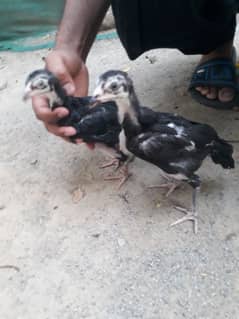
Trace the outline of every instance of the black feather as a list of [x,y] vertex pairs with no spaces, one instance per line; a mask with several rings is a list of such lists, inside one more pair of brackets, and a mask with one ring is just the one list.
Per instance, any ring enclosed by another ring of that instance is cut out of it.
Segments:
[[227,169],[234,168],[234,161],[232,157],[233,150],[232,146],[220,138],[212,126],[191,121],[177,115],[166,113],[156,112],[146,107],[140,107],[138,114],[139,126],[126,115],[123,124],[127,141],[127,147],[134,155],[159,167],[168,174],[173,175],[179,174],[183,175],[188,182],[193,186],[198,185],[199,178],[195,173],[200,167],[205,157],[210,156],[214,162]]
[[212,159],[214,163],[219,164],[224,168],[227,169],[233,168],[236,166],[232,157],[233,151],[233,147],[227,142],[226,141],[219,138],[217,139],[216,139],[211,148],[211,150],[210,154]]
[[94,142],[103,143],[110,147],[115,147],[119,142],[119,135],[121,130],[121,126],[118,121],[117,108],[115,102],[106,102],[98,105],[90,109],[87,114],[83,116],[81,120],[76,122],[77,123],[72,123],[73,127],[76,129],[77,133],[73,138],[82,138],[86,142],[90,143]]
[[103,144],[109,148],[113,148],[116,152],[112,153],[117,155],[117,158],[125,158],[118,149],[119,139],[119,135],[122,128],[118,120],[118,110],[115,102],[98,103],[94,108],[92,105],[92,97],[88,96],[84,97],[78,97],[68,96],[65,90],[62,86],[57,78],[49,71],[45,69],[33,71],[26,79],[26,85],[31,82],[34,82],[34,79],[40,77],[48,81],[49,90],[45,92],[49,98],[51,105],[50,106],[53,110],[59,107],[64,107],[69,111],[68,115],[57,122],[58,126],[70,126],[76,128],[76,134],[68,138],[75,144],[76,139],[81,139],[87,143],[99,143]]
[[[89,108],[91,97],[78,97],[65,96],[63,101],[63,105],[69,112],[69,114],[65,117],[59,120],[58,123],[59,126],[72,126],[73,123],[77,123],[78,122],[85,116],[90,112],[90,106]],[[56,105],[52,108],[54,109],[60,106]]]

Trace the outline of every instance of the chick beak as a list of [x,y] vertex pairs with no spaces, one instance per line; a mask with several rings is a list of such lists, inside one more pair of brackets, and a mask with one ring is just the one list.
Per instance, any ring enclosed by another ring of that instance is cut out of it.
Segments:
[[95,106],[99,101],[98,101],[96,96],[91,96],[89,102],[89,103],[91,106]]
[[103,102],[104,100],[104,95],[105,97],[104,91],[100,85],[98,86],[97,86],[93,92],[93,97],[91,98],[95,99],[95,102]]

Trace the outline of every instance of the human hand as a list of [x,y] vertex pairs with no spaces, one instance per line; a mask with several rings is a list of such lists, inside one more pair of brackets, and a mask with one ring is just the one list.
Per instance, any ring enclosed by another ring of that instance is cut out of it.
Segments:
[[[45,59],[46,64],[46,68],[54,74],[55,74],[66,91],[70,95],[82,96],[86,96],[88,92],[88,71],[84,63],[81,58],[76,52],[72,52],[65,50],[58,50],[60,49],[52,51]],[[43,97],[33,97],[32,102],[34,111],[37,118],[42,121],[48,131],[53,134],[61,137],[68,140],[67,137],[72,136],[76,134],[76,130],[72,127],[60,127],[56,124],[58,120],[68,115],[68,110],[63,107],[59,107],[52,111],[49,108],[47,99]]]

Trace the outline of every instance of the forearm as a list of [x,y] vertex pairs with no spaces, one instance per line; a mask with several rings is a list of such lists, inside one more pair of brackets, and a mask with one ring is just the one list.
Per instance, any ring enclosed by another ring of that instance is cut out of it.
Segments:
[[71,50],[76,52],[85,60],[91,47],[96,35],[100,25],[103,19],[110,4],[110,0],[66,0],[65,4],[65,8],[63,16],[58,32],[56,42],[56,49]]

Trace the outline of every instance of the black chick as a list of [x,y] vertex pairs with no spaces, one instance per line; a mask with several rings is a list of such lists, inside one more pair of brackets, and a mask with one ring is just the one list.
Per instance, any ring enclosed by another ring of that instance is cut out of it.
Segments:
[[[234,168],[234,161],[232,157],[233,147],[224,140],[219,137],[215,130],[211,126],[191,121],[179,116],[167,113],[156,112],[145,107],[142,108],[139,103],[133,86],[133,82],[126,73],[119,71],[109,71],[100,76],[98,85],[94,93],[95,97],[100,101],[114,100],[118,106],[120,117],[120,122],[123,128],[126,140],[125,141],[127,149],[136,156],[159,167],[168,180],[184,181],[193,187],[192,207],[192,211],[177,207],[187,215],[171,225],[175,225],[183,222],[189,220],[193,221],[195,234],[197,231],[196,193],[200,186],[201,182],[199,176],[195,174],[202,164],[204,159],[209,155],[215,164],[220,164],[223,168],[228,169]],[[171,184],[171,188],[170,192],[174,190],[176,186]]]
[[119,142],[119,135],[121,130],[121,126],[118,121],[117,111],[117,107],[114,101],[110,101],[105,103],[99,103],[96,107],[92,107],[92,97],[78,97],[68,96],[57,78],[52,73],[44,69],[33,71],[26,79],[25,87],[24,100],[34,96],[43,96],[48,98],[49,103],[49,107],[53,110],[59,106],[63,106],[68,109],[69,115],[58,121],[58,126],[73,126],[77,132],[74,136],[70,137],[71,141],[74,142],[79,138],[88,143],[94,143],[97,148],[106,153],[115,160],[123,162],[128,158],[120,151],[118,146]]

